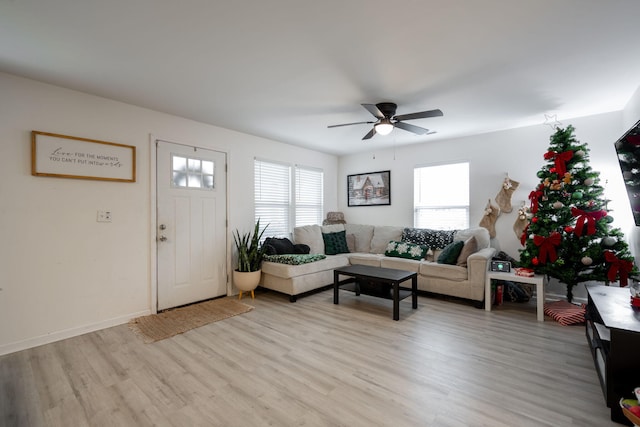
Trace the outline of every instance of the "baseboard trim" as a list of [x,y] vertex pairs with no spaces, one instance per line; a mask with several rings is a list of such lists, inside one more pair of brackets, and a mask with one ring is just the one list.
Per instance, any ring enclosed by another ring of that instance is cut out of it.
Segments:
[[134,318],[151,314],[151,310],[146,310],[135,313],[132,313],[103,321],[64,330],[53,332],[52,333],[11,343],[0,345],[0,356],[16,352],[70,338],[92,332],[127,323]]

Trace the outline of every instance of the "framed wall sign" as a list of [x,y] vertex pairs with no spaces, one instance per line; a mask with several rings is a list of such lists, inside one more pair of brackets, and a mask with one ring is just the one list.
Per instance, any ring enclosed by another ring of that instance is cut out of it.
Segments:
[[364,206],[387,205],[391,205],[390,178],[390,171],[373,172],[360,174],[348,175],[347,180],[347,184],[348,206]]
[[36,131],[32,131],[31,150],[31,160],[32,176],[43,176],[82,179],[129,182],[136,182],[136,147],[122,144]]

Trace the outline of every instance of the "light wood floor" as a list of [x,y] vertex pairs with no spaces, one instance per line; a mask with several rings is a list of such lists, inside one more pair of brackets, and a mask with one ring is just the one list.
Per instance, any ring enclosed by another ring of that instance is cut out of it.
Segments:
[[400,322],[391,320],[391,302],[342,292],[340,305],[332,304],[332,291],[325,291],[289,303],[285,296],[269,292],[258,292],[254,301],[242,299],[256,307],[251,312],[208,325],[164,341],[146,345],[123,325],[0,357],[0,426],[394,426],[554,426],[620,426],[610,421],[582,327],[564,327],[552,321],[536,322],[534,303],[505,305],[489,313],[468,304],[420,296],[418,311],[411,310],[410,298],[400,303]]

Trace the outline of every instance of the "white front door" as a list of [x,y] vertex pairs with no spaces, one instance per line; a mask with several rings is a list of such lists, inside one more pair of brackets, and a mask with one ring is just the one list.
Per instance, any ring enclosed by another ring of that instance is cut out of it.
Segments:
[[227,291],[226,252],[227,248],[226,235],[226,153],[172,143],[156,140],[157,200],[157,309],[161,310],[224,295]]

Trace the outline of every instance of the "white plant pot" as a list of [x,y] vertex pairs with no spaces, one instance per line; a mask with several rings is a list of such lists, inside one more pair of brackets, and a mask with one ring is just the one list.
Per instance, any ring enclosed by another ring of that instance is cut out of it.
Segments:
[[236,287],[241,291],[251,291],[255,289],[258,285],[260,281],[261,277],[261,270],[251,272],[245,272],[233,271],[233,280]]

